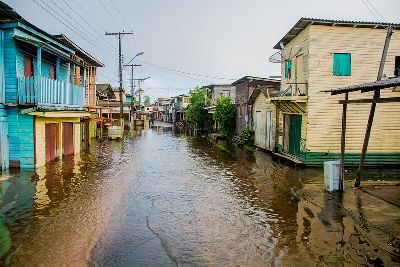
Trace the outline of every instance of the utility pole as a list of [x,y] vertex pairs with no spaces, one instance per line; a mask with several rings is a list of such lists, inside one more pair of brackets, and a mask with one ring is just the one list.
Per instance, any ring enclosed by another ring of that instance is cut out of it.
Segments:
[[[141,82],[146,80],[150,78],[151,77],[145,77],[147,78],[132,79],[132,81],[135,80],[139,81],[138,82],[138,87],[140,91],[140,84]],[[141,94],[138,90],[139,96],[139,107],[140,109],[141,101]]]
[[[355,187],[360,187],[360,185],[364,168],[365,159],[369,141],[372,126],[376,107],[376,102],[372,102],[367,125],[367,126],[362,149],[358,171],[356,176]],[[384,68],[390,42],[393,31],[392,25],[389,25],[382,54],[379,68],[377,76],[377,81],[380,81],[382,78]],[[380,96],[380,89],[374,90],[373,100],[379,100]]]
[[123,122],[123,97],[122,78],[122,58],[121,43],[121,39],[122,35],[133,35],[133,32],[123,32],[107,33],[106,31],[105,35],[118,35],[119,45],[119,87],[120,105],[120,117],[122,124]]
[[131,67],[131,94],[132,98],[131,105],[131,116],[133,116],[134,106],[134,77],[133,79],[134,70],[133,72],[134,67],[141,66],[143,65],[139,64],[126,64],[123,66],[127,66]]

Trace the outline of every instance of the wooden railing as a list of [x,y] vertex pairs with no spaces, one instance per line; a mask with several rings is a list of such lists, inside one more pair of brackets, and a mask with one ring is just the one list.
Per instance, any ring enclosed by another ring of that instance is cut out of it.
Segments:
[[55,80],[45,77],[20,77],[18,80],[18,103],[21,105],[25,105],[36,106],[43,109],[72,110],[84,110],[85,99],[84,96],[84,88],[75,84],[63,81]]
[[308,83],[304,83],[287,83],[287,85],[289,85],[286,90],[282,91],[281,96],[308,96]]

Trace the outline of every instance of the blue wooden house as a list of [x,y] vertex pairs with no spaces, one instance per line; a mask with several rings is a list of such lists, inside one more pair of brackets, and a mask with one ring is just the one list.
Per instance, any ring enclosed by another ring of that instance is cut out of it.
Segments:
[[26,21],[7,5],[0,1],[0,156],[1,168],[6,169],[10,167],[32,168],[43,165],[47,162],[61,157],[80,152],[80,119],[89,116],[89,112],[85,112],[85,68],[79,68],[81,63],[73,59],[75,51],[51,35]]

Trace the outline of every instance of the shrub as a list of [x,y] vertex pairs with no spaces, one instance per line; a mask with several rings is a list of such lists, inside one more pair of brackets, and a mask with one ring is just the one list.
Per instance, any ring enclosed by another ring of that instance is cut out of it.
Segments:
[[248,127],[245,127],[240,134],[239,139],[237,143],[238,145],[249,146],[254,146],[255,134],[254,130]]
[[230,97],[222,97],[216,99],[215,111],[214,115],[214,119],[218,124],[218,128],[219,132],[222,136],[230,139],[233,135],[235,130],[236,117],[236,110],[235,106],[232,102]]
[[212,125],[212,121],[211,116],[205,108],[210,101],[207,95],[207,90],[202,88],[196,88],[189,94],[191,95],[189,99],[190,104],[188,108],[186,113],[188,120],[201,129],[205,129],[210,127]]

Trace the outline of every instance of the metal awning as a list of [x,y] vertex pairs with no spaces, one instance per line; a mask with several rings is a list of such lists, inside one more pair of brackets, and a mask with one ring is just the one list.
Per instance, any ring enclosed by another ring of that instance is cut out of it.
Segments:
[[359,91],[364,92],[372,91],[380,89],[386,89],[396,87],[400,85],[400,77],[394,77],[396,78],[392,78],[385,80],[377,81],[354,85],[340,88],[325,90],[324,90],[320,92],[331,93],[331,95],[336,95],[346,93]]

